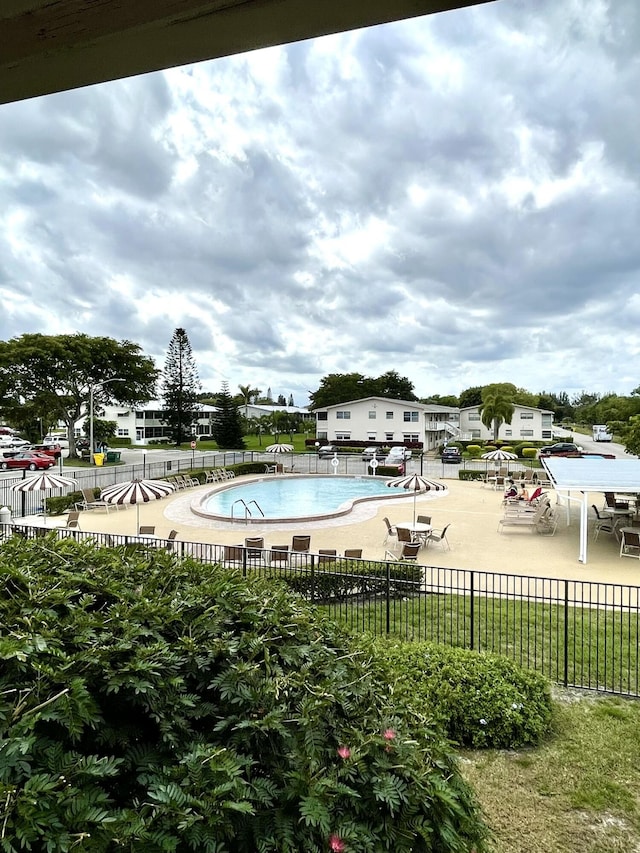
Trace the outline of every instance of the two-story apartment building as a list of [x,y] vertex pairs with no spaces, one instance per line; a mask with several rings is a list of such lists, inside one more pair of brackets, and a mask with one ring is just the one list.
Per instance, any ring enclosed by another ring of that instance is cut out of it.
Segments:
[[[317,440],[331,442],[345,440],[391,443],[410,442],[421,443],[425,451],[432,450],[451,440],[492,439],[493,431],[482,424],[479,406],[459,408],[376,397],[370,397],[315,409]],[[511,424],[502,424],[499,431],[499,438],[507,440],[548,440],[552,438],[553,412],[516,404]]]
[[331,406],[315,409],[317,439],[331,442],[351,439],[366,442],[399,443],[406,442],[421,443],[425,449],[430,449],[447,440],[460,435],[458,410],[450,407],[377,397],[368,397]]
[[[553,412],[523,405],[515,404],[511,424],[505,422],[501,424],[498,433],[499,439],[506,440],[521,441],[525,440],[540,441],[551,440],[553,431]],[[481,406],[473,406],[460,409],[460,426],[462,431],[472,439],[489,440],[493,439],[493,428],[487,428],[481,423]]]
[[[123,405],[108,405],[101,407],[100,413],[96,412],[96,417],[116,423],[116,436],[120,438],[129,438],[132,444],[143,445],[158,441],[167,437],[167,428],[162,422],[163,414],[162,403],[158,401],[152,401],[134,408]],[[212,431],[213,421],[217,408],[212,406],[201,404],[198,418],[193,426],[196,437],[203,435],[210,435]],[[76,423],[75,428],[76,435],[81,435],[84,419]]]

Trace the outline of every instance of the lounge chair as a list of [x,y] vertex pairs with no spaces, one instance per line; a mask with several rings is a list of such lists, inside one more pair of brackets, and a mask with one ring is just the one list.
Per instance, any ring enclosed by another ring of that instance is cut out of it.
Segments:
[[93,489],[89,488],[81,489],[82,501],[75,503],[73,507],[77,510],[83,510],[88,511],[93,509],[102,508],[108,512],[111,509],[117,509],[118,504],[112,504],[96,498]]
[[400,561],[409,561],[416,562],[421,547],[421,543],[404,542],[399,553],[397,554],[389,550],[385,551],[385,560]]

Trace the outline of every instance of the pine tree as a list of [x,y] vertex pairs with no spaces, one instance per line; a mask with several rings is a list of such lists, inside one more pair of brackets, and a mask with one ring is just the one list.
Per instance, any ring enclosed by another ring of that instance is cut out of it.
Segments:
[[178,445],[193,434],[193,425],[201,408],[198,398],[201,387],[197,369],[188,337],[184,329],[176,327],[168,349],[161,384],[161,398],[163,402],[163,414],[162,423],[166,425],[173,441]]
[[213,427],[213,437],[220,449],[241,449],[245,447],[243,438],[239,408],[234,402],[229,392],[228,383],[224,382],[221,391],[218,395],[217,404],[217,411]]

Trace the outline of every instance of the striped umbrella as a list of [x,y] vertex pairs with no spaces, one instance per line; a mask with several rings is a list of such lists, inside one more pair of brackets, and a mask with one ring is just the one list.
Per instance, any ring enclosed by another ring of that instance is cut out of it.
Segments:
[[501,449],[497,449],[481,455],[481,458],[494,461],[503,461],[517,459],[517,454],[507,451]]
[[[77,487],[77,481],[71,478],[49,473],[43,473],[39,475],[23,479],[11,486],[11,490],[15,492],[45,491],[70,487]],[[46,500],[44,503],[44,515],[46,519]]]
[[394,478],[388,481],[386,486],[396,488],[402,488],[409,492],[413,492],[414,497],[413,506],[413,525],[416,521],[416,497],[419,492],[434,491],[446,491],[447,487],[443,484],[438,482],[429,480],[421,475],[416,474],[412,474],[401,477]]
[[101,499],[108,503],[119,505],[136,504],[136,531],[139,532],[139,503],[147,503],[165,497],[175,490],[175,486],[167,481],[161,480],[155,480],[135,479],[103,488],[100,494]]
[[[293,445],[284,443],[277,443],[267,446],[265,449],[266,452],[272,454],[289,453],[293,451],[294,449]],[[277,472],[277,465],[276,467],[276,474]]]

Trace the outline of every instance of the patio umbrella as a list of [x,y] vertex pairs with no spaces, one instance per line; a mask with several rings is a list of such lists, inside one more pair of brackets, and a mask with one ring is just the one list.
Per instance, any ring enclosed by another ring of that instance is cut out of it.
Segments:
[[497,449],[481,455],[481,458],[494,461],[503,461],[517,459],[517,454],[507,451],[501,449]]
[[[266,447],[265,450],[268,453],[276,454],[283,453],[291,453],[294,449],[293,445],[284,443],[276,443]],[[277,466],[276,468],[276,474],[277,472]]]
[[413,492],[414,497],[413,506],[413,525],[416,521],[416,498],[418,492],[435,491],[446,491],[447,487],[443,484],[438,482],[429,480],[421,475],[416,474],[412,474],[401,477],[394,478],[388,481],[386,486],[396,488],[402,488],[409,492]]
[[136,533],[139,529],[139,503],[147,503],[165,497],[175,490],[175,486],[167,481],[161,480],[154,480],[137,479],[109,486],[101,490],[100,496],[105,502],[119,505],[136,504]]
[[[11,490],[15,492],[45,491],[70,487],[77,487],[77,481],[71,478],[49,473],[43,473],[39,475],[26,478],[11,486]],[[46,520],[46,500],[44,503],[44,516]]]

